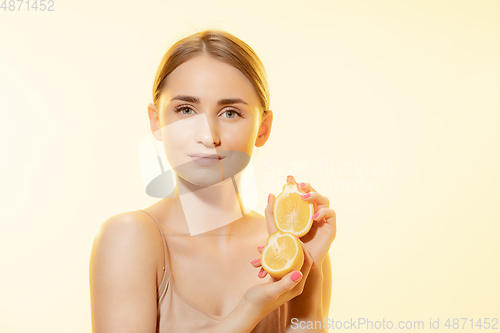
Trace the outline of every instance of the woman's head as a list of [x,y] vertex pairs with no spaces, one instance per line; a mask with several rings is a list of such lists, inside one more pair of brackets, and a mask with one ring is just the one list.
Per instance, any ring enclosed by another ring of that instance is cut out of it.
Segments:
[[[228,178],[242,171],[250,160],[254,146],[259,147],[265,144],[269,136],[272,123],[272,113],[269,109],[269,94],[264,67],[257,56],[247,44],[228,33],[216,30],[206,30],[187,37],[174,44],[163,57],[155,78],[153,90],[154,105],[150,104],[148,110],[153,133],[158,140],[164,141],[165,153],[169,162],[179,176],[194,184],[209,185]],[[222,158],[211,165],[201,165],[206,161],[192,156],[198,154],[214,154]]]
[[261,105],[261,111],[264,112],[269,109],[269,91],[265,68],[257,55],[249,45],[231,34],[221,30],[213,29],[209,29],[191,35],[180,40],[173,44],[163,57],[159,66],[154,80],[153,89],[153,100],[155,105],[160,109],[160,96],[165,83],[165,78],[181,64],[197,56],[203,55],[207,55],[215,59],[226,63],[238,69],[250,82],[254,88],[259,98]]

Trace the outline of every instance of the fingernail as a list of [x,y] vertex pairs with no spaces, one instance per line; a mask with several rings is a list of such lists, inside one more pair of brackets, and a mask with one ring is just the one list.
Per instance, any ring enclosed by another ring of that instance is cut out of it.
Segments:
[[259,250],[264,248],[266,246],[259,246],[258,249]]
[[254,264],[260,261],[260,258],[256,259],[255,259],[250,262],[253,264]]
[[270,193],[269,193],[267,201],[269,204],[270,194]]
[[319,215],[319,212],[315,213],[312,217],[312,219],[316,219]]
[[298,183],[298,186],[301,187],[305,185],[305,184],[301,182],[302,183]]
[[303,274],[299,271],[294,271],[291,276],[291,280],[295,282],[299,281],[301,279],[302,275]]
[[306,193],[301,195],[302,198],[306,198],[310,197],[311,194],[310,193]]
[[258,274],[258,277],[261,277],[264,271],[262,270],[260,270]]

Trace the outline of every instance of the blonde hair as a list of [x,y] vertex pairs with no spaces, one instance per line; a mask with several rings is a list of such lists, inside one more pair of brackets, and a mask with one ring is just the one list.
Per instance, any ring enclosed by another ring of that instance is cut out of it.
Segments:
[[207,29],[184,38],[173,44],[163,57],[159,66],[154,80],[153,89],[153,100],[155,105],[159,108],[160,96],[167,76],[181,64],[196,56],[205,54],[230,65],[236,68],[242,72],[254,87],[261,102],[262,113],[266,112],[269,108],[270,98],[266,71],[260,59],[250,46],[230,33],[219,29]]

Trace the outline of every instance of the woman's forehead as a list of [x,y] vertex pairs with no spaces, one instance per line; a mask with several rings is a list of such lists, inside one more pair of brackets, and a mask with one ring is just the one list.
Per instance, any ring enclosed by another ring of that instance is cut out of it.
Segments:
[[170,103],[173,97],[181,95],[197,97],[202,103],[207,102],[216,102],[221,99],[232,98],[239,98],[245,101],[251,107],[259,103],[259,98],[253,86],[243,73],[236,68],[223,62],[204,56],[199,56],[185,62],[179,66],[167,76],[165,84],[162,90],[162,103]]

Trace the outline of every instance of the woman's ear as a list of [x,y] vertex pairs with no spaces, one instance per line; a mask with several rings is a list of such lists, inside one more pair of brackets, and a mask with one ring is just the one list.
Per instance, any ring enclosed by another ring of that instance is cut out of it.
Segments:
[[256,148],[257,147],[262,147],[267,141],[270,135],[272,124],[273,118],[273,114],[271,110],[267,110],[262,116],[262,118],[260,126],[255,143]]
[[154,103],[149,103],[148,108],[148,114],[150,122],[150,127],[154,137],[159,141],[163,141],[161,130],[161,126],[160,121],[158,109]]

